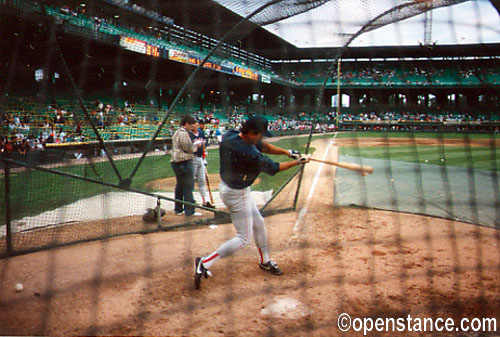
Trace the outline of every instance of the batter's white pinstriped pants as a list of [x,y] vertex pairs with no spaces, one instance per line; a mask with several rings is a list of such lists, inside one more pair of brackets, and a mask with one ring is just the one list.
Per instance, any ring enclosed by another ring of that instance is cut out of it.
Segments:
[[203,202],[207,202],[209,200],[207,195],[208,193],[205,180],[205,172],[206,168],[203,162],[203,158],[201,157],[196,156],[193,160],[194,180],[195,182],[198,186],[198,192],[199,192]]
[[250,187],[242,189],[233,189],[223,182],[221,182],[219,191],[222,200],[230,212],[232,221],[237,232],[237,236],[227,241],[218,248],[216,252],[222,258],[233,254],[247,245],[250,241],[250,237],[253,235],[256,245],[259,249],[261,255],[261,259],[265,264],[269,259],[268,252],[267,235],[264,220],[252,198]]

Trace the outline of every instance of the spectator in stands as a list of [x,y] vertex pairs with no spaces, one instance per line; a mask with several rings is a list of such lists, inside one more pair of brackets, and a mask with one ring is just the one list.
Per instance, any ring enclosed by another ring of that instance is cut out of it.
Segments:
[[4,151],[5,153],[6,140],[4,136],[2,135],[0,135],[0,155],[3,155]]
[[65,142],[66,135],[67,135],[65,131],[64,131],[62,127],[59,130],[59,134],[58,139],[59,137],[59,142],[61,143]]
[[82,131],[82,125],[81,121],[78,121],[76,125],[74,130],[76,134],[81,135]]
[[21,124],[21,122],[19,116],[15,115],[13,118],[13,120],[15,127],[19,127]]
[[[181,118],[180,127],[175,132],[172,138],[172,143],[171,164],[176,176],[175,199],[192,203],[194,203],[193,191],[194,187],[194,173],[193,164],[194,154],[202,144],[202,140],[193,142],[188,132],[195,132],[196,122],[192,116],[188,115]],[[200,215],[199,213],[195,213],[194,207],[190,205],[185,205],[180,202],[175,202],[174,212],[179,215],[183,213],[187,216]]]
[[217,127],[215,133],[215,135],[217,139],[217,140],[219,144],[222,140],[222,132],[220,127]]
[[36,149],[35,144],[35,138],[31,135],[30,135],[25,139],[27,140],[28,150],[29,151],[34,151]]
[[18,141],[18,147],[17,149],[20,154],[25,155],[30,149],[29,142],[26,137],[25,139],[21,140],[23,141]]
[[2,117],[1,120],[2,124],[7,125],[9,124],[9,114],[7,113],[2,113],[1,116]]
[[55,116],[54,121],[55,124],[62,124],[63,122],[61,111],[58,109]]
[[12,138],[9,142],[8,136],[4,137],[4,143],[3,152],[4,152],[6,156],[10,156],[10,154],[14,151],[14,147],[12,142]]
[[102,119],[98,116],[96,116],[95,121],[96,127],[100,128],[104,128],[104,124]]
[[14,153],[19,152],[20,148],[20,142],[16,135],[14,134],[12,134],[11,137],[10,144],[12,148],[11,152]]
[[55,136],[53,132],[52,131],[45,141],[45,143],[54,143],[55,141]]
[[94,33],[97,33],[99,30],[101,26],[101,19],[97,17],[94,17]]
[[21,141],[25,138],[23,133],[18,129],[19,130],[15,133],[16,139],[17,141]]
[[129,119],[130,123],[135,125],[136,123],[137,125],[137,119],[135,115],[136,114],[131,113],[133,114],[130,114]]

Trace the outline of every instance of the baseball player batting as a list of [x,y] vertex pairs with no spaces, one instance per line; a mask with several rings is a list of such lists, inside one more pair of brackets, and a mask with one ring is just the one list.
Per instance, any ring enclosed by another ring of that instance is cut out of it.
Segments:
[[[297,150],[286,150],[262,141],[264,136],[272,136],[267,129],[267,119],[257,116],[252,116],[244,123],[240,131],[230,130],[224,134],[220,147],[220,169],[221,181],[219,190],[222,201],[229,211],[237,233],[235,237],[222,244],[216,251],[204,257],[196,257],[195,262],[195,288],[199,290],[202,277],[212,276],[208,269],[220,259],[231,255],[246,246],[253,235],[260,257],[259,268],[278,276],[283,273],[269,255],[266,230],[264,220],[251,196],[250,186],[261,172],[273,175],[280,171],[286,170],[297,165],[309,162],[309,157],[301,155]],[[275,162],[261,153],[277,155],[285,155],[297,160],[286,162]]]

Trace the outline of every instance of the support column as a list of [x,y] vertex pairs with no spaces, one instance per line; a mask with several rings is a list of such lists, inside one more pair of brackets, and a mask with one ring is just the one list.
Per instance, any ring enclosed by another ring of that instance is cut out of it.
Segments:
[[474,93],[469,93],[466,95],[467,103],[468,108],[473,108],[476,106],[477,106],[479,99],[479,95]]
[[378,105],[388,106],[389,102],[389,97],[391,93],[384,90],[380,90],[375,92],[375,96],[378,102]]
[[435,93],[436,97],[436,104],[438,109],[444,110],[448,109],[449,105],[449,101],[448,100],[447,95],[448,94],[439,92],[440,93]]
[[4,180],[5,186],[4,184],[5,200],[5,210],[6,232],[7,255],[11,256],[12,252],[12,241],[11,220],[10,187],[10,163],[5,162]]
[[330,90],[325,90],[323,94],[323,96],[322,105],[323,105],[329,109],[331,108],[331,102],[332,98],[331,97],[336,94],[336,93]]
[[407,97],[407,101],[409,106],[414,108],[415,107],[417,106],[417,102],[418,94],[414,93],[410,91],[406,93]]
[[359,91],[353,91],[351,98],[352,96],[351,103],[352,101],[351,107],[356,110],[360,108],[361,104],[360,105],[360,100],[363,94],[363,92]]

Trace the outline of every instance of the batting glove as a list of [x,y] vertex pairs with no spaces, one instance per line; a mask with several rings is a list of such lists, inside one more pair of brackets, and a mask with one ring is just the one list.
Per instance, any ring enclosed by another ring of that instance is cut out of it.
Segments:
[[297,160],[299,159],[301,155],[299,151],[295,150],[288,150],[289,156],[289,157]]
[[206,159],[203,159],[203,165],[205,166],[209,165],[208,164]]
[[310,160],[310,155],[308,154],[303,154],[305,155],[300,155],[300,157],[298,159],[299,164],[305,164],[309,162]]

